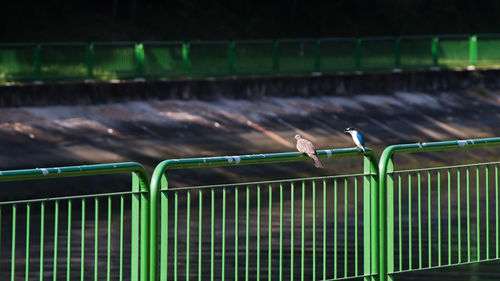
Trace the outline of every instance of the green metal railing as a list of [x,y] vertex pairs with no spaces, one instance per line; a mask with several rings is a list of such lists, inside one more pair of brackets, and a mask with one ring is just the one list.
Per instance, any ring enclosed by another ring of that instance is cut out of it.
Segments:
[[366,156],[356,149],[319,150],[318,157],[342,160],[347,157],[364,161],[359,173],[187,187],[170,186],[168,178],[172,175],[170,170],[251,165],[270,165],[298,161],[311,161],[302,153],[285,153],[165,160],[156,167],[149,186],[147,176],[142,166],[136,163],[124,163],[10,171],[0,171],[0,182],[20,181],[25,185],[31,181],[128,173],[132,175],[130,190],[115,192],[0,201],[0,278],[7,280],[42,280],[46,278],[72,280],[227,280],[341,280],[354,279],[375,280],[393,280],[397,275],[469,264],[500,260],[499,215],[499,161],[448,166],[395,170],[394,155],[500,145],[500,138],[394,145],[385,149],[379,162],[369,148]]
[[500,66],[500,56],[497,51],[500,47],[500,34],[481,34],[477,35],[455,35],[343,38],[325,38],[313,39],[307,38],[264,40],[161,42],[149,41],[140,42],[42,43],[0,43],[0,81],[21,80],[138,78],[153,77],[203,77],[256,74],[305,73],[329,73],[351,71],[400,70],[479,67],[484,68]]
[[[253,165],[299,161],[310,161],[303,153],[287,153],[167,160],[157,166],[152,177],[151,190],[151,229],[150,274],[151,280],[163,280],[249,279],[288,280],[342,280],[355,278],[376,279],[378,267],[378,209],[376,197],[378,193],[376,159],[370,149],[364,159],[364,168],[361,174],[278,180],[270,181],[174,188],[169,186],[167,178],[170,170],[243,165]],[[333,157],[364,156],[355,149],[318,150],[319,158]],[[358,216],[362,216],[362,229],[358,228]],[[320,216],[316,204],[321,205]],[[313,206],[305,206],[309,200]],[[300,209],[296,208],[300,201]]]
[[[437,151],[487,146],[500,146],[500,138],[485,139],[463,140],[429,143],[421,143],[390,146],[384,150],[379,162],[380,206],[380,280],[391,280],[398,274],[495,260],[499,260],[498,209],[498,166],[500,162],[481,163],[409,170],[394,170],[394,156],[401,153]],[[494,208],[489,201],[490,197],[494,203]]]
[[[49,274],[53,280],[129,280],[148,280],[149,252],[149,185],[148,178],[142,166],[136,163],[118,163],[110,164],[6,171],[0,172],[0,182],[37,180],[58,179],[70,177],[86,177],[124,173],[132,174],[130,190],[110,193],[76,195],[61,197],[50,197],[38,199],[28,199],[0,202],[0,226],[11,225],[10,245],[2,245],[5,250],[10,246],[10,276],[1,273],[3,280],[33,280],[37,278],[44,281]],[[113,206],[119,206],[119,218],[113,219],[120,229],[113,234],[118,243],[112,242]],[[106,206],[107,222],[105,228],[99,225],[99,217],[102,204]],[[130,272],[126,272],[124,266],[124,255],[129,252],[130,261]],[[125,244],[124,235],[124,226],[131,229],[130,241]],[[106,268],[100,270],[99,263],[103,260],[102,256],[106,257]],[[106,236],[106,242],[98,240],[103,232]],[[53,256],[51,264],[46,258],[49,253]],[[93,210],[94,219],[87,217]],[[93,256],[93,262],[89,263],[88,258]],[[88,230],[93,223],[93,232]],[[66,231],[61,227],[66,223]],[[24,217],[24,229],[21,221]],[[88,238],[94,238],[93,244]],[[33,261],[39,261],[36,266]],[[59,270],[65,268],[65,273]],[[25,241],[23,246],[21,238]],[[5,239],[0,239],[3,244]],[[105,248],[99,246],[105,244]]]

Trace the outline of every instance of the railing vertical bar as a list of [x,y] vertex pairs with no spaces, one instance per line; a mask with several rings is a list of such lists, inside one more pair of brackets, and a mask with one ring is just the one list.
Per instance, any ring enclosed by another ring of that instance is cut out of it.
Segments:
[[344,180],[344,277],[347,277],[347,260],[348,256],[347,245],[348,241],[347,240],[347,227],[348,219],[347,221],[348,205],[348,182],[346,177]]
[[282,281],[283,279],[283,199],[284,201],[283,194],[283,183],[280,183],[280,222],[279,231],[280,235],[279,242],[279,280]]
[[428,188],[427,193],[428,209],[428,213],[427,217],[428,221],[428,267],[432,267],[432,221],[431,219],[432,211],[431,196],[432,198],[431,185],[431,173],[427,171],[427,178]]
[[174,194],[174,233],[173,231],[174,239],[174,280],[177,281],[178,279],[178,219],[179,215],[178,200],[178,194],[177,190]]
[[499,184],[498,180],[499,176],[498,171],[498,165],[495,165],[495,217],[496,223],[495,221],[496,247],[496,257],[498,260],[499,256],[499,238],[500,240],[499,231],[499,203],[498,190]]
[[398,239],[399,245],[399,268],[400,272],[403,268],[402,265],[403,263],[402,252],[403,254],[402,241],[402,197],[401,193],[402,189],[402,179],[401,174],[398,174],[398,211],[399,231],[399,241]]
[[95,220],[94,227],[94,280],[97,281],[98,279],[98,221],[99,215],[98,217],[99,207],[99,201],[97,197],[93,200],[95,201],[95,206],[94,204],[95,209],[94,220]]
[[[238,261],[238,252],[239,230],[238,226],[239,222],[238,218],[239,214],[239,207],[238,205],[239,197],[238,193],[239,189],[235,188],[234,194],[235,202],[234,209],[235,207],[234,216],[235,220],[234,225],[235,223],[235,229],[234,227],[235,235],[234,237],[235,241],[234,248],[235,246],[234,255],[235,255],[234,260],[235,265],[234,272],[234,279],[238,281],[238,268],[239,270]],[[200,224],[201,226],[201,222],[200,220]],[[201,252],[200,250],[200,254],[201,256]],[[201,236],[201,231],[200,234]]]
[[109,195],[108,200],[108,216],[107,243],[107,281],[111,281],[111,234],[112,230],[111,226],[112,218],[112,199]]
[[479,189],[480,189],[479,181],[480,175],[479,166],[477,166],[476,169],[476,224],[477,228],[476,233],[477,241],[476,239],[477,261],[481,260],[480,255],[480,193]]
[[486,224],[485,222],[486,230],[486,259],[490,259],[489,248],[489,168],[487,165],[485,168],[485,201],[486,209],[485,207],[486,213]]
[[[85,265],[84,261],[85,255],[85,199],[82,199],[81,206],[81,245],[80,270],[80,281],[84,281],[84,273]],[[42,274],[40,277],[40,281],[44,280],[42,279]],[[40,270],[41,274],[42,272],[42,268]],[[42,265],[42,260],[41,262],[41,267]],[[42,256],[42,251],[41,254]]]
[[[164,218],[160,220],[161,225],[160,246],[160,264],[162,265],[160,268],[160,281],[166,281],[168,277],[168,236],[169,236],[168,232],[169,210],[169,200],[168,196],[169,196],[167,192],[160,192],[161,202],[160,201],[161,214],[164,214]],[[162,177],[162,181],[164,181],[166,177]]]
[[[202,279],[202,230],[203,226],[202,215],[203,203],[202,198],[202,191],[201,188],[198,192],[199,196],[198,201],[199,199],[198,206],[199,211],[198,218],[198,280],[201,281]],[[235,197],[237,195],[237,191],[236,189],[236,193]]]
[[301,281],[304,281],[304,260],[305,254],[304,256],[305,250],[305,238],[304,240],[305,232],[305,183],[306,182],[302,181],[302,188],[301,197],[302,195],[301,202],[301,262],[300,266],[301,270]]
[[[395,254],[394,242],[395,238],[394,234],[395,232],[394,222],[396,217],[395,218],[394,205],[394,173],[393,175],[394,167],[394,158],[392,155],[388,160],[387,168],[386,183],[386,205],[387,227],[387,233],[386,231],[387,239],[387,272],[394,272]],[[369,205],[370,199],[369,198],[363,203]],[[367,225],[365,221],[365,225]],[[371,180],[370,183],[371,186]]]
[[190,235],[191,215],[191,191],[187,191],[187,196],[186,201],[187,199],[186,205],[187,203],[186,210],[186,281],[189,281],[190,277]]
[[316,280],[316,187],[314,179],[312,182],[312,230],[313,240],[312,245],[313,259],[313,280]]
[[261,213],[261,186],[257,185],[257,236],[257,244],[256,249],[257,259],[256,270],[257,276],[257,280],[260,280],[260,248],[261,240],[260,242],[261,236],[261,217],[260,219]]
[[357,203],[358,197],[358,179],[356,176],[354,179],[354,221],[355,219],[354,226],[354,252],[355,256],[354,261],[354,275],[357,276],[358,274],[358,201]]
[[[26,209],[26,243],[25,272],[25,280],[28,281],[29,279],[30,258],[30,224],[31,208],[31,204],[27,202]],[[68,237],[70,237],[70,233],[68,230]],[[68,242],[68,252],[69,250],[69,244]],[[68,201],[69,205],[71,201]],[[69,254],[67,259],[69,260]]]
[[[44,261],[43,262],[44,256],[44,234],[45,216],[44,218],[45,212],[45,202],[41,202],[41,207],[40,205],[41,211],[41,216],[40,237],[40,260],[39,277],[39,281],[43,281],[44,271],[43,265]],[[83,253],[83,243],[82,245],[82,255]],[[83,231],[83,227],[84,225],[82,223],[82,231]],[[83,270],[83,264],[82,266],[82,272]],[[83,232],[82,233],[82,238],[83,236]],[[83,277],[82,277],[82,281],[83,281]],[[83,272],[82,275],[83,276]]]
[[290,240],[290,281],[294,281],[294,182],[292,182],[291,185],[290,205]]
[[326,277],[326,227],[327,223],[326,216],[327,211],[326,206],[327,201],[326,198],[327,193],[326,186],[326,182],[327,181],[323,180],[323,278],[325,281]]
[[422,204],[421,197],[421,172],[417,172],[417,179],[418,183],[417,187],[418,197],[418,238],[419,244],[418,248],[419,254],[419,267],[417,268],[421,269],[422,267],[422,236],[421,217],[421,202]]
[[250,201],[249,197],[249,186],[247,186],[246,189],[246,221],[245,248],[245,280],[248,281],[249,279],[249,213],[250,209],[249,205]]
[[272,186],[273,185],[269,184],[268,192],[269,200],[268,207],[269,205],[268,214],[268,280],[271,281],[272,279],[271,271],[272,261]]
[[408,267],[411,271],[412,267],[412,215],[412,195],[412,176],[410,172],[408,175],[408,228],[409,249],[408,260],[409,264]]
[[448,201],[447,206],[448,204],[448,231],[447,229],[448,235],[448,264],[451,264],[451,217],[451,170],[449,169],[448,168],[447,173],[448,189],[448,193],[447,197]]
[[214,258],[215,254],[214,251],[215,243],[214,238],[214,234],[215,222],[214,224],[215,216],[215,189],[212,188],[211,191],[211,231],[210,229],[211,235],[211,245],[210,250],[211,248],[210,254],[211,258],[210,263],[211,272],[210,275],[212,281],[214,280]]
[[437,189],[438,213],[437,215],[438,219],[438,245],[437,243],[438,249],[438,264],[440,267],[442,262],[441,255],[441,171],[437,171]]
[[1,229],[2,215],[2,206],[0,206],[0,254],[2,253],[1,248],[1,243],[2,245],[1,240],[2,242],[1,236],[2,238],[1,233],[2,233]]
[[120,238],[119,267],[119,281],[123,281],[123,257],[124,227],[124,195],[120,196]]
[[222,236],[221,257],[222,261],[221,276],[221,280],[224,281],[225,279],[225,258],[226,252],[225,254],[226,246],[226,242],[225,238],[226,234],[226,188],[225,186],[222,190],[222,195],[223,199],[222,206]]
[[14,281],[15,279],[15,257],[16,245],[15,247],[16,239],[16,221],[17,205],[15,204],[13,205],[12,206],[12,238],[11,257],[11,281]]
[[468,167],[466,170],[466,196],[467,222],[467,261],[470,262],[471,260],[471,235],[470,230],[471,232],[470,223],[470,170]]
[[56,281],[57,279],[57,264],[58,244],[58,239],[59,211],[59,201],[57,200],[55,201],[54,220],[54,243],[53,268],[53,280]]
[[457,240],[458,256],[458,263],[461,263],[462,259],[461,258],[461,211],[461,184],[460,186],[461,178],[461,174],[460,169],[457,169],[457,227],[458,235],[457,233],[458,242]]
[[337,225],[337,195],[338,183],[336,178],[334,181],[334,279],[338,278],[337,277],[337,263],[338,265],[337,256],[337,242],[338,238]]

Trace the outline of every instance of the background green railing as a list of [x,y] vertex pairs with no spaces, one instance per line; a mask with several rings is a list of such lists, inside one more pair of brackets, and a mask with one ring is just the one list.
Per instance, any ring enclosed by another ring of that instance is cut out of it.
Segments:
[[[364,166],[358,174],[277,180],[189,187],[171,187],[167,181],[172,169],[186,169],[243,165],[257,165],[311,160],[302,153],[287,153],[167,160],[157,166],[152,177],[151,192],[151,265],[150,280],[163,280],[280,280],[341,280],[357,278],[376,279],[378,267],[378,217],[376,199],[378,193],[376,160],[371,150],[367,149],[368,153],[364,158]],[[357,149],[318,150],[319,158],[335,157],[364,156]],[[160,233],[160,243],[156,234]]]
[[61,79],[66,80],[91,79],[185,77],[204,77],[261,74],[312,73],[329,73],[355,71],[402,70],[479,67],[484,68],[500,66],[500,34],[481,34],[477,35],[455,35],[341,38],[257,40],[169,42],[156,42],[152,41],[136,42],[50,43],[0,43],[0,81]]
[[[19,189],[30,182],[53,179],[42,194],[51,193],[50,187],[54,188],[63,178],[74,177],[95,177],[100,175],[131,174],[131,180],[125,191],[91,194],[60,196],[39,195],[37,199],[4,200],[0,202],[0,234],[4,235],[0,240],[0,279],[5,280],[61,280],[148,280],[149,222],[149,206],[148,202],[149,184],[147,175],[142,166],[136,163],[118,163],[111,164],[4,171],[0,172],[0,183],[16,181],[14,188]],[[73,186],[66,183],[62,186],[66,191]],[[106,224],[98,224],[104,215]],[[1,231],[10,228],[9,235]],[[124,234],[124,229],[131,230],[130,234]],[[10,258],[5,254],[10,253]],[[105,267],[99,267],[104,263]]]
[[409,273],[419,270],[428,270],[480,262],[499,260],[499,227],[498,166],[500,162],[483,163],[405,170],[395,170],[394,156],[400,153],[438,151],[500,145],[500,138],[462,140],[442,142],[395,145],[386,148],[381,156],[379,166],[381,239],[380,244],[380,264],[381,280],[393,280],[397,274]]

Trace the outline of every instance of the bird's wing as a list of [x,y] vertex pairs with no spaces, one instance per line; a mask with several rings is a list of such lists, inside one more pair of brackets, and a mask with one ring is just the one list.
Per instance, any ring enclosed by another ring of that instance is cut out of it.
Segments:
[[309,155],[315,155],[316,153],[316,151],[314,145],[309,141],[305,139],[299,139],[297,143],[297,149],[301,152],[303,152]]
[[364,141],[362,135],[358,132],[356,132],[356,136],[361,146],[364,146]]

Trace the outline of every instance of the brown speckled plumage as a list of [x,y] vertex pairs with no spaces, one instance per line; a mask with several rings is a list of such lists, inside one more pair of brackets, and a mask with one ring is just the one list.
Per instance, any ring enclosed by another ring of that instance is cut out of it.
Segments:
[[323,166],[319,159],[318,159],[316,150],[314,146],[311,141],[308,140],[303,138],[299,135],[295,135],[295,139],[297,139],[297,144],[296,146],[298,151],[306,154],[310,157],[311,157],[314,163],[317,168],[323,168]]

